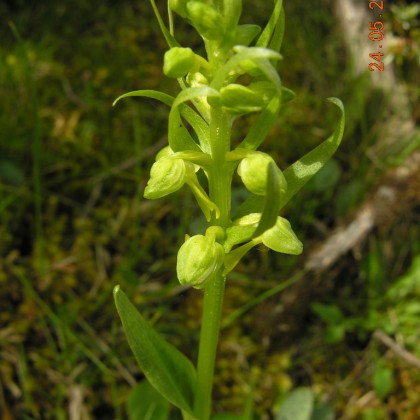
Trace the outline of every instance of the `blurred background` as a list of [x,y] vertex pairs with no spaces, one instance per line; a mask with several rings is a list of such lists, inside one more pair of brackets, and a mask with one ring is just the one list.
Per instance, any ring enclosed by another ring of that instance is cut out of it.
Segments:
[[[177,85],[162,74],[162,59],[166,46],[148,1],[121,0],[116,2],[2,0],[0,34],[0,417],[4,419],[125,419],[129,390],[142,378],[125,338],[112,299],[113,286],[120,285],[160,333],[194,359],[197,346],[202,293],[180,287],[175,274],[176,253],[186,233],[201,231],[203,222],[188,188],[156,202],[141,199],[155,153],[166,144],[167,107],[140,97],[126,100],[112,108],[113,99],[126,91],[145,88],[176,94]],[[272,410],[294,387],[310,386],[319,407],[341,419],[420,419],[420,359],[419,122],[420,5],[416,2],[386,0],[382,20],[385,26],[384,73],[359,70],[358,42],[377,45],[368,39],[368,22],[377,19],[364,1],[285,1],[286,31],[279,70],[284,85],[296,92],[297,98],[285,107],[262,149],[272,154],[282,170],[330,135],[339,116],[323,99],[334,95],[342,99],[346,109],[346,134],[336,156],[283,211],[304,244],[304,254],[296,258],[255,248],[228,279],[214,395],[216,412],[241,412],[251,377],[255,383],[254,400],[257,419],[273,419]],[[264,24],[271,11],[271,2],[246,0],[242,22]],[[199,48],[200,42],[190,27],[180,24],[175,33],[182,45]],[[242,138],[253,116],[235,124],[235,139]],[[233,206],[244,196],[239,183],[234,183]],[[165,15],[165,1],[157,1]],[[356,32],[353,18],[363,29]]]

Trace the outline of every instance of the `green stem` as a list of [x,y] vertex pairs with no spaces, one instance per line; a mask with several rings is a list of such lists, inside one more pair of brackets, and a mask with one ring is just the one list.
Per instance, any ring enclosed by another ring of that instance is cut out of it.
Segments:
[[[217,347],[219,338],[225,282],[222,268],[213,276],[205,290],[202,325],[201,329],[197,370],[197,383],[194,410],[195,415],[201,420],[208,420],[211,414],[213,379]],[[214,164],[209,170],[209,186],[210,198],[218,207],[220,211],[220,218],[213,217],[211,225],[226,228],[230,220],[231,190],[231,184],[232,170],[230,165],[225,162],[225,155],[230,149],[230,118],[220,109],[212,108],[210,124],[211,151]]]
[[205,290],[202,325],[200,338],[199,353],[197,369],[197,386],[195,400],[194,412],[198,419],[203,420],[209,419],[211,412],[211,398],[213,383],[214,371],[217,347],[219,336],[222,305],[223,303],[225,279],[220,270],[209,283]]
[[212,219],[212,225],[220,226],[224,228],[228,226],[230,220],[231,200],[231,189],[232,167],[231,163],[226,162],[226,153],[230,151],[230,139],[231,125],[230,118],[220,109],[212,108],[210,116],[211,117],[210,124],[211,152],[213,160],[213,164],[209,171],[209,192],[210,198],[218,207],[220,211],[220,219]]

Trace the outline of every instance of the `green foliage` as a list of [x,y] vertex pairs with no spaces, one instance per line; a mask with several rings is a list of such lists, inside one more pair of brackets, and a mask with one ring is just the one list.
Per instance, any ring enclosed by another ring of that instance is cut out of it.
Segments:
[[[162,58],[168,47],[153,20],[153,9],[148,2],[127,1],[93,3],[82,0],[60,1],[29,6],[23,1],[0,1],[1,27],[0,64],[0,267],[0,418],[67,418],[76,403],[81,414],[95,418],[127,419],[126,404],[130,389],[141,376],[109,297],[114,283],[121,287],[160,334],[195,359],[203,293],[179,287],[175,274],[175,255],[187,232],[203,235],[207,225],[187,185],[158,203],[140,200],[155,153],[165,145],[167,108],[155,100],[123,101],[116,110],[109,107],[116,96],[137,84],[169,92],[162,102],[171,107],[176,95],[172,81],[162,76]],[[310,2],[284,2],[288,23],[281,49],[284,59],[274,63],[282,75],[282,82],[299,94],[291,104],[292,92],[281,85],[281,107],[276,94],[260,113],[246,114],[234,120],[232,144],[250,150],[258,149],[266,138],[264,147],[282,171],[329,135],[324,127],[332,127],[335,117],[321,98],[337,94],[346,104],[346,137],[335,158],[341,170],[341,179],[330,188],[322,180],[314,188],[311,180],[280,214],[288,219],[307,250],[361,201],[390,161],[372,153],[371,147],[381,139],[382,128],[387,116],[387,100],[371,90],[370,77],[352,77],[342,35],[331,9],[321,0]],[[336,404],[339,416],[350,409],[355,396],[372,390],[371,363],[368,351],[352,329],[337,346],[325,345],[321,329],[307,329],[306,321],[294,320],[295,332],[280,333],[279,299],[277,294],[304,278],[303,258],[267,252],[261,244],[244,257],[229,277],[224,306],[223,330],[216,370],[214,393],[217,411],[241,413],[248,390],[251,365],[260,372],[253,392],[255,419],[269,416],[277,394],[309,381]],[[336,269],[326,275],[321,285],[335,285],[322,302],[334,303],[346,315],[363,312],[368,307],[365,277],[381,262],[387,279],[379,281],[383,293],[409,272],[415,285],[416,271],[408,271],[409,263],[418,251],[418,224],[414,212],[406,212],[390,231],[386,225],[373,234],[379,243],[380,254],[359,266],[358,254],[345,256],[338,266],[345,270],[335,282]],[[393,371],[394,385],[387,399],[370,401],[375,410],[367,408],[353,417],[384,419],[398,409],[402,416],[418,418],[418,373],[394,357],[385,363]],[[406,81],[415,117],[418,91],[418,30],[413,19],[408,32],[389,8],[386,20],[390,44],[389,58],[395,60],[398,79]],[[400,334],[408,350],[418,355],[418,295],[414,286],[407,284],[402,298],[391,294],[387,299],[392,322],[387,325],[387,334]],[[274,3],[248,0],[234,35],[237,45],[255,45]],[[200,138],[205,140],[206,124],[189,109],[205,111],[205,98],[198,97],[193,107],[187,100],[178,107],[181,118],[197,145],[194,130],[201,130]],[[187,46],[205,57],[192,28],[175,16],[176,31],[165,35],[171,47]],[[38,125],[41,142],[40,157],[41,195],[34,192],[32,139]],[[396,149],[385,150],[395,165],[419,144],[414,132],[410,139],[397,141]],[[45,251],[42,261],[35,236],[35,199],[40,199]],[[233,181],[234,213],[249,196],[234,172]],[[352,382],[347,380],[360,356],[368,363],[365,373]],[[28,62],[8,23],[13,21],[26,49]],[[195,73],[188,83],[205,84],[206,75]],[[196,174],[207,192],[206,174],[201,170]],[[33,119],[33,87],[39,111]],[[156,1],[163,18],[167,17],[164,3]],[[241,75],[234,83],[248,85],[247,76]],[[293,356],[292,366],[279,360]],[[249,68],[256,76],[262,70]],[[197,163],[205,166],[203,155]]]
[[394,382],[393,377],[393,371],[385,366],[379,361],[375,364],[374,371],[372,377],[372,382],[373,388],[378,396],[381,398],[385,398],[390,392],[392,388]]
[[275,414],[275,420],[334,420],[335,416],[334,411],[328,404],[315,402],[315,397],[310,388],[304,387],[300,387],[293,390],[281,401],[280,408]]
[[306,388],[297,388],[290,393],[286,398],[282,404],[280,409],[276,416],[276,420],[310,420],[313,409],[314,403],[314,398],[312,393],[310,389]]
[[[188,387],[179,394],[175,387],[176,373],[186,371],[185,362],[181,354],[158,337],[119,290],[115,291],[117,307],[131,346],[141,368],[151,383],[170,401],[188,415],[205,420],[211,416],[211,394],[223,296],[225,277],[251,248],[260,243],[277,252],[301,254],[302,245],[292,230],[289,222],[278,216],[279,211],[329,160],[340,144],[344,131],[344,107],[338,98],[328,98],[340,111],[340,121],[332,136],[282,172],[269,155],[255,151],[264,138],[258,131],[268,132],[280,110],[283,91],[286,103],[293,95],[290,90],[284,90],[274,65],[282,57],[279,53],[284,31],[284,14],[281,0],[276,0],[271,18],[253,47],[237,45],[236,34],[241,8],[241,0],[227,0],[222,4],[192,1],[168,1],[170,31],[167,29],[153,1],[152,5],[161,29],[170,48],[164,59],[164,73],[170,77],[177,78],[182,90],[175,99],[155,91],[134,91],[119,97],[139,96],[156,98],[171,106],[168,128],[168,146],[159,152],[144,194],[145,198],[156,199],[176,191],[186,184],[190,187],[209,225],[205,235],[189,236],[178,252],[177,272],[180,283],[206,290],[197,370],[197,380],[195,384],[187,378]],[[172,34],[171,10],[187,20],[203,39],[207,55],[206,61],[190,49],[179,47]],[[231,150],[232,125],[235,118],[255,112],[261,112],[252,136],[246,136],[242,146]],[[244,185],[253,194],[241,207],[241,219],[231,221],[231,187],[233,172],[236,167]],[[201,170],[208,180],[204,185],[195,174]],[[163,351],[162,361],[147,341],[156,342],[156,352]],[[237,83],[243,75],[252,80],[246,85]],[[191,121],[191,129],[183,122],[182,113],[185,119]]]
[[152,387],[148,381],[142,381],[135,386],[130,392],[127,404],[127,411],[130,420],[152,420],[154,419],[165,420],[169,418],[170,406],[169,402],[158,392]]
[[193,366],[188,359],[156,333],[152,327],[143,318],[117,285],[114,290],[115,303],[131,348],[139,365],[149,381],[165,398],[184,411],[192,413],[193,409],[192,407],[195,383],[195,371]]
[[420,293],[419,281],[420,277],[420,256],[415,257],[412,264],[407,273],[395,280],[384,294],[382,288],[385,275],[382,264],[379,260],[378,252],[373,252],[367,255],[367,278],[370,286],[368,304],[362,313],[357,312],[345,314],[340,307],[335,304],[329,304],[313,303],[312,310],[326,323],[325,337],[329,343],[337,343],[345,339],[346,333],[356,333],[363,337],[373,332],[377,329],[385,330],[389,333],[403,333],[407,342],[413,345],[419,336],[416,326],[420,312],[420,307],[418,300]]

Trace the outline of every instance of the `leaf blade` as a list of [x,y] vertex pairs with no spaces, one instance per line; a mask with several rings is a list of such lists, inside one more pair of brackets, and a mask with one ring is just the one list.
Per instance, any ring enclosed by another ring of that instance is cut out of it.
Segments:
[[267,169],[267,188],[262,212],[260,220],[256,229],[252,236],[254,238],[259,236],[275,225],[278,215],[281,197],[281,192],[280,181],[277,169],[274,163],[270,162]]
[[152,420],[157,418],[161,420],[165,420],[169,419],[170,404],[147,380],[145,380],[138,383],[134,388],[130,390],[127,403],[127,412],[130,420],[136,420],[140,419],[147,420]]
[[150,0],[150,2],[154,11],[155,15],[162,33],[164,36],[167,43],[170,48],[177,47],[181,46],[180,45],[173,36],[167,28],[162,18],[156,5],[155,0]]
[[148,380],[165,398],[180,409],[192,414],[193,410],[194,389],[196,380],[196,375],[195,370],[191,362],[177,349],[162,338],[139,313],[119,286],[115,286],[113,294],[118,313],[120,317],[130,346],[140,367]]
[[340,109],[341,114],[338,126],[332,135],[322,143],[286,169],[284,172],[288,187],[286,192],[281,201],[280,208],[282,208],[324,165],[332,156],[335,152],[340,144],[344,133],[345,119],[344,107],[340,99],[336,98],[328,98],[327,100],[336,105]]
[[256,46],[259,47],[269,47],[270,41],[278,25],[278,21],[281,14],[283,0],[276,0],[273,12],[266,26],[257,41]]

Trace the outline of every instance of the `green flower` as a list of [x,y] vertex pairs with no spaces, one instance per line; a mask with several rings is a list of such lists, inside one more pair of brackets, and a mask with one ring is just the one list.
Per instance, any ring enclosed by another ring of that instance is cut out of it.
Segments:
[[177,260],[177,274],[181,285],[188,284],[195,288],[200,289],[204,288],[207,282],[216,271],[222,267],[224,260],[224,251],[223,246],[215,241],[215,235],[210,235],[206,236],[200,235],[195,235],[187,240],[181,247],[178,253]]
[[224,34],[224,20],[222,15],[210,5],[197,1],[188,1],[186,6],[188,17],[201,36],[209,40],[220,39]]
[[188,73],[195,67],[196,63],[196,56],[193,51],[189,48],[173,47],[165,53],[164,58],[164,64],[163,68],[164,74],[170,77],[175,78],[179,78],[184,76]]
[[181,17],[186,18],[187,14],[187,10],[186,5],[188,1],[189,0],[169,0],[169,5],[170,9],[180,15]]
[[187,165],[194,165],[188,162],[187,163],[173,155],[172,155],[162,157],[155,162],[151,168],[150,177],[144,192],[144,197],[148,199],[156,199],[172,193],[180,189],[184,184],[186,179]]
[[[266,195],[267,179],[267,171],[269,163],[274,161],[272,157],[265,153],[259,152],[251,152],[243,159],[242,159],[238,167],[237,171],[246,187],[249,191],[257,195]],[[280,193],[285,194],[287,187],[287,182],[281,170],[276,166],[278,172],[280,184]]]
[[[303,248],[302,244],[293,231],[289,222],[285,219],[278,216],[275,225],[266,231],[258,237],[252,238],[253,233],[257,227],[261,217],[261,213],[251,213],[235,221],[226,231],[226,239],[224,243],[224,247],[226,254],[224,263],[225,267],[224,274],[227,275],[239,262],[246,253],[255,246],[261,243],[274,251],[287,254],[298,255],[302,253]],[[234,245],[240,245],[232,250],[231,249]]]

